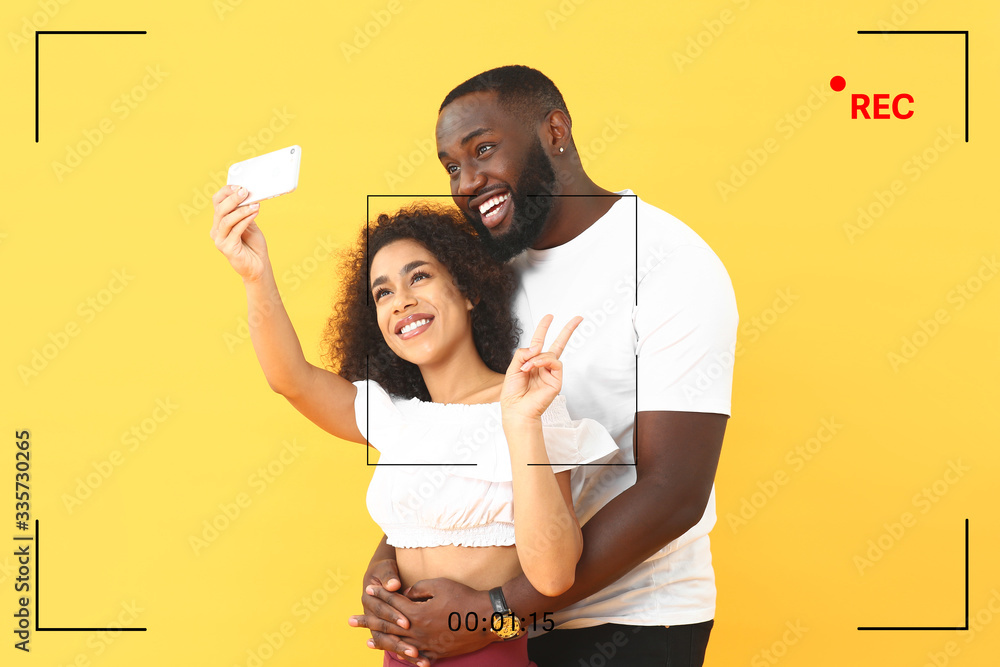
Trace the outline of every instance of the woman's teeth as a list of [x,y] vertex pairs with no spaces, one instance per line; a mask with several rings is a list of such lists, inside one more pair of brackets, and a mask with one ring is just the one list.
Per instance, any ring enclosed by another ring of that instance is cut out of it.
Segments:
[[401,329],[400,334],[405,334],[409,332],[414,330],[419,327],[429,323],[431,321],[428,319],[422,319],[410,323],[405,326]]

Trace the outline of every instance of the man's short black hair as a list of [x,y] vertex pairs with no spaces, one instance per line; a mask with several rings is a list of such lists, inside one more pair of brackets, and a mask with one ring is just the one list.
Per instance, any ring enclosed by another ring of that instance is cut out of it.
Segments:
[[459,97],[476,92],[495,92],[500,106],[525,121],[535,123],[540,122],[552,109],[560,109],[571,119],[563,97],[553,82],[539,71],[522,65],[510,65],[492,69],[471,78],[454,88],[446,97],[439,108],[439,112]]

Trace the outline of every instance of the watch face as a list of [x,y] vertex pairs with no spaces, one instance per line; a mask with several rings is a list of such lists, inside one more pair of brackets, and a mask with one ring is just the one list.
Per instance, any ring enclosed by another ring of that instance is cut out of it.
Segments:
[[516,638],[520,633],[521,629],[519,619],[512,613],[510,614],[504,614],[502,617],[502,627],[495,633],[502,639],[509,639]]

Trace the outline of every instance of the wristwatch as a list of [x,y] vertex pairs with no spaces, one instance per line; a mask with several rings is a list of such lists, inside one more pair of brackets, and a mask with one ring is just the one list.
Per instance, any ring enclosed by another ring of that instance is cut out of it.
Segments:
[[[498,586],[489,591],[490,600],[495,613],[490,620],[490,631],[502,641],[506,641],[517,638],[521,633],[521,626],[518,618],[509,608],[502,592],[502,588]],[[497,616],[501,619],[499,630],[497,629]]]

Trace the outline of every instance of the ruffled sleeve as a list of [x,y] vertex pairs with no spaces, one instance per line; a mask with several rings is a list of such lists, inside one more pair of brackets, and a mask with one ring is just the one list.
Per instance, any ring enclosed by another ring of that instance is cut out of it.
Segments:
[[353,383],[358,389],[354,405],[357,425],[363,437],[381,453],[385,453],[400,441],[399,432],[402,420],[400,412],[390,396],[377,382],[370,380],[360,380]]
[[554,473],[570,470],[583,464],[596,463],[608,463],[619,451],[618,445],[607,430],[598,421],[587,418],[572,421],[566,407],[565,398],[559,394],[553,401],[549,408],[542,416],[542,429],[548,459]]

